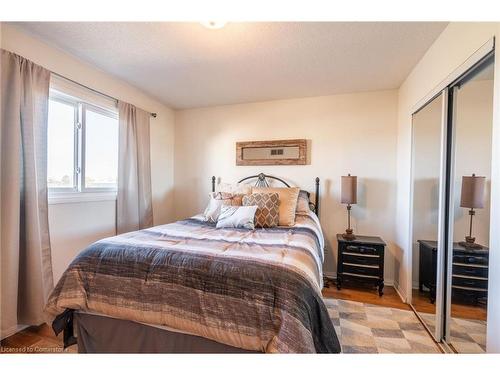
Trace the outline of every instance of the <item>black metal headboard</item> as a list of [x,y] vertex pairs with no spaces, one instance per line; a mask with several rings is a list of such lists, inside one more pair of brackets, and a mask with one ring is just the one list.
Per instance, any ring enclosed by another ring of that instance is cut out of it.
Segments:
[[[262,173],[261,174],[246,177],[238,181],[238,183],[253,179],[257,179],[255,186],[260,187],[269,187],[268,179],[276,180],[280,182],[287,187],[291,187],[287,182],[280,178]],[[319,216],[319,184],[320,180],[319,177],[316,177],[315,182],[315,203],[309,201],[311,208],[315,214]],[[215,192],[216,177],[212,175],[212,192]],[[310,193],[308,192],[308,198],[310,198]]]

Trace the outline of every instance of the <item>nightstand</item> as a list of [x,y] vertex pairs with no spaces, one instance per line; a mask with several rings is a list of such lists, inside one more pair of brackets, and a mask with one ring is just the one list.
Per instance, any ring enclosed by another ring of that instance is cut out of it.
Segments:
[[358,283],[375,285],[378,289],[379,296],[383,296],[384,280],[384,253],[386,244],[380,237],[356,235],[356,239],[352,240],[347,240],[342,237],[342,234],[337,234],[338,248],[337,279],[337,289],[341,289],[343,282],[348,279]]

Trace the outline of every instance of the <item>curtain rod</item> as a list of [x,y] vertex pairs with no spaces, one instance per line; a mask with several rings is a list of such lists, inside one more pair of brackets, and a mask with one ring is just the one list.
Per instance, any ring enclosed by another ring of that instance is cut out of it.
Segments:
[[[62,75],[52,71],[50,71],[51,73],[57,76],[87,89],[100,95],[108,98],[115,101],[117,101],[119,100],[111,96],[98,91],[92,88],[80,83],[66,77]],[[157,113],[150,113],[150,115],[154,118],[158,117],[157,116]]]

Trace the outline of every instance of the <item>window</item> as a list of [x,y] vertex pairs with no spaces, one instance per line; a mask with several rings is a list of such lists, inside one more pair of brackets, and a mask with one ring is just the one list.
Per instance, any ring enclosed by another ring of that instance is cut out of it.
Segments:
[[85,152],[85,188],[112,188],[116,189],[117,183],[118,157],[118,123],[116,118],[112,117],[105,113],[85,107],[85,143],[86,147]]
[[50,99],[49,103],[48,122],[48,184],[49,188],[75,188],[76,181],[75,177],[75,124],[77,113],[76,107],[71,103]]
[[97,197],[115,197],[117,188],[118,156],[118,116],[116,109],[104,108],[87,99],[80,99],[51,88],[49,102],[48,125],[48,176],[49,197],[52,202],[57,201],[93,200]]

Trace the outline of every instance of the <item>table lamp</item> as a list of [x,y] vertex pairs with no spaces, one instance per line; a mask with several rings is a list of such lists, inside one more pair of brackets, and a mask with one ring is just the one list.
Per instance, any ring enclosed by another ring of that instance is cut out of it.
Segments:
[[481,246],[475,243],[475,237],[472,237],[472,229],[473,217],[475,214],[474,208],[484,208],[484,197],[485,177],[473,175],[471,176],[463,176],[462,179],[461,198],[460,207],[469,208],[470,221],[469,230],[469,235],[465,237],[465,241],[458,243],[461,245],[468,248],[480,248]]
[[343,235],[342,235],[344,239],[349,240],[353,240],[356,238],[351,227],[350,219],[351,205],[357,203],[357,176],[352,176],[349,174],[346,176],[341,176],[341,203],[347,204],[348,220],[348,227]]

